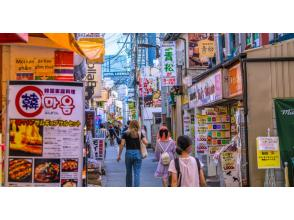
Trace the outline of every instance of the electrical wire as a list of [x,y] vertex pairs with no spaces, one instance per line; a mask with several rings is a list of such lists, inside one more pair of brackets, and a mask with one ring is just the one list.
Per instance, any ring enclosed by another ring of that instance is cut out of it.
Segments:
[[115,58],[121,53],[125,46],[130,35],[131,34],[128,34],[124,43],[123,44],[121,48],[116,55],[110,57],[108,60],[111,60]]

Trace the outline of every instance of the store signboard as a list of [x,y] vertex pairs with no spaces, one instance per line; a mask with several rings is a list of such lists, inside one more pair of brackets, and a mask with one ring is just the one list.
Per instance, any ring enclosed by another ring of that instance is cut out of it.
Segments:
[[165,41],[162,43],[161,50],[161,58],[162,58],[161,62],[162,68],[161,80],[162,86],[175,86],[177,82],[176,81],[176,73],[177,69],[176,62],[176,43],[173,41]]
[[101,160],[105,159],[104,158],[105,150],[105,138],[93,138],[93,142],[94,146],[96,159]]
[[281,167],[280,160],[279,140],[279,138],[277,137],[257,137],[256,141],[257,143],[257,159],[258,169],[262,169],[279,168]]
[[190,114],[186,111],[184,111],[183,122],[184,131],[184,135],[188,135],[189,137],[190,133],[190,130],[191,118]]
[[35,68],[35,59],[33,58],[16,58],[15,62],[15,66],[16,78],[18,80],[34,80]]
[[197,101],[196,97],[197,99],[196,94],[197,96],[196,92],[196,88],[197,88],[196,84],[192,85],[189,89],[188,87],[189,104],[189,109],[195,108],[196,106]]
[[222,168],[223,172],[233,171],[237,169],[237,158],[238,154],[237,152],[227,151],[228,152],[223,152],[221,155],[221,160]]
[[198,42],[199,50],[199,54],[200,58],[204,57],[209,58],[213,58],[215,55],[215,45],[213,40],[204,39],[206,40],[201,40]]
[[196,107],[200,107],[217,101],[222,99],[223,98],[222,91],[222,71],[220,70],[205,79],[204,79],[197,83],[195,88],[196,92]]
[[6,186],[75,186],[82,186],[83,146],[83,128],[84,120],[83,83],[73,83],[46,81],[9,81],[8,112],[7,146],[5,166],[5,181]]
[[86,110],[85,113],[85,117],[86,127],[87,131],[91,131],[93,137],[95,137],[95,116],[96,114],[94,110]]
[[[189,33],[188,35],[188,39],[189,45],[188,43],[189,51],[188,49],[189,61],[189,68],[198,67],[208,67],[209,57],[212,56],[212,46],[210,42],[208,45],[204,42],[211,41],[213,41],[213,37],[211,34],[203,33]],[[201,44],[202,41],[202,46]],[[205,45],[205,50],[204,48]]]
[[54,62],[54,58],[45,58],[39,57],[35,58],[25,57],[19,57],[21,58],[16,58],[15,62],[15,66],[16,78],[18,80],[53,80],[55,76],[54,73],[54,66],[55,66]]
[[238,96],[242,94],[242,77],[240,64],[238,64],[228,70],[228,75],[229,83],[228,81],[229,87],[229,95],[230,99],[232,97]]

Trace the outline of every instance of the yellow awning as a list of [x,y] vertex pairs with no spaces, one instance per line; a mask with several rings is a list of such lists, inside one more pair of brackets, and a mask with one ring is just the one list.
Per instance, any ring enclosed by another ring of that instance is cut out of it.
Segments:
[[44,33],[47,37],[55,43],[63,47],[64,48],[77,53],[92,62],[103,63],[104,61],[105,50],[105,46],[104,39],[102,38],[93,39],[78,41],[75,40],[74,34],[70,33]]

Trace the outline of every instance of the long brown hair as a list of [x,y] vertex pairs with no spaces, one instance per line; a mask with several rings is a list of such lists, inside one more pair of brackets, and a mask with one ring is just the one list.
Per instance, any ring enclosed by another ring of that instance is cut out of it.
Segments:
[[139,122],[136,120],[132,120],[129,125],[128,132],[132,138],[137,138],[139,134],[138,133],[140,129]]

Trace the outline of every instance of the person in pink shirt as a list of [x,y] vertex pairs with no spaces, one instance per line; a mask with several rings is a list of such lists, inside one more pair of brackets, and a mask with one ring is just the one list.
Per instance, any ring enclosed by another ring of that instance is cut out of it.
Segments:
[[176,158],[170,162],[169,168],[168,170],[171,174],[171,187],[193,187],[206,186],[204,174],[201,163],[197,158],[190,156],[192,149],[192,140],[187,136],[179,136],[177,140],[177,146],[176,151],[180,158]]

